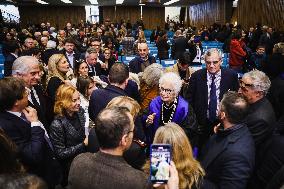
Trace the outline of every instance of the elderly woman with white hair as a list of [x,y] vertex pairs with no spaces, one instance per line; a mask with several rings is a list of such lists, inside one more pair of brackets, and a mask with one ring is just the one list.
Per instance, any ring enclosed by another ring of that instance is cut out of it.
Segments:
[[148,143],[152,143],[156,131],[160,126],[164,126],[168,123],[172,122],[176,123],[182,127],[189,138],[191,138],[192,134],[191,129],[196,128],[196,117],[194,113],[192,108],[188,102],[179,95],[182,85],[182,81],[178,75],[172,72],[169,72],[162,75],[159,81],[159,87],[160,95],[152,100],[149,106],[149,111],[148,116],[146,120],[146,135]]

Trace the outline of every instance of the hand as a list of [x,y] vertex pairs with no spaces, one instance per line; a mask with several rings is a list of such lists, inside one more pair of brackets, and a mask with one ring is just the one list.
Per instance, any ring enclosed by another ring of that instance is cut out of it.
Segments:
[[167,183],[168,184],[154,184],[153,187],[160,187],[161,185],[165,185],[165,189],[179,189],[179,179],[177,170],[175,165],[173,161],[171,161],[169,169],[170,175],[169,179]]
[[39,120],[38,121],[37,111],[33,108],[29,106],[27,107],[24,109],[23,108],[23,112],[26,118],[29,122],[38,122]]
[[154,114],[151,114],[147,117],[146,122],[147,126],[148,125],[154,124],[153,123],[156,113],[152,113]]
[[64,83],[69,86],[73,86],[70,80],[64,80]]
[[213,128],[215,135],[217,133],[219,128],[221,125],[221,123],[217,124],[219,125],[214,126],[214,128]]
[[88,146],[88,138],[87,136],[84,140],[84,142],[83,142],[85,146]]
[[104,62],[102,65],[101,63],[101,68],[106,69],[107,69],[107,66]]

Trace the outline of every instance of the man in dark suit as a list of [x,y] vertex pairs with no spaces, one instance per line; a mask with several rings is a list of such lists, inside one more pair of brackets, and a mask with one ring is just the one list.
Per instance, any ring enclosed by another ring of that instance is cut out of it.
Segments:
[[76,62],[76,61],[80,59],[80,53],[75,52],[74,47],[75,49],[75,42],[73,38],[66,38],[64,41],[64,49],[60,52],[63,54],[64,54],[71,68],[74,68],[74,66]]
[[188,41],[190,41],[183,35],[181,30],[177,30],[176,33],[177,37],[173,40],[172,49],[172,55],[173,59],[177,60],[186,50],[187,49],[189,48],[189,45]]
[[50,187],[54,187],[59,181],[60,177],[56,160],[53,155],[52,148],[48,135],[41,122],[39,121],[36,110],[28,105],[28,100],[29,90],[25,86],[23,79],[12,77],[7,77],[0,80],[0,127],[11,140],[16,144],[19,155],[19,157],[25,168],[30,173],[35,174],[41,177],[47,182]]
[[102,75],[102,66],[104,63],[98,58],[98,54],[95,48],[91,47],[89,48],[88,48],[85,54],[85,60],[87,64],[89,69],[88,72],[89,77],[98,76]]
[[254,139],[256,147],[256,167],[261,160],[265,152],[264,151],[266,142],[272,135],[274,129],[276,125],[276,119],[274,111],[271,104],[265,96],[268,92],[271,83],[268,77],[262,72],[257,70],[253,70],[244,74],[244,75],[240,82],[240,87],[239,92],[247,99],[250,106],[246,121],[247,126],[251,133]]
[[13,63],[18,57],[19,51],[20,53],[20,48],[16,41],[12,41],[8,43],[7,44],[7,49],[8,53],[5,59],[4,66],[4,75],[5,77],[10,76],[11,76],[12,72],[12,67]]
[[239,93],[229,91],[224,96],[220,104],[219,117],[221,121],[221,125],[215,128],[216,133],[210,138],[201,155],[201,164],[206,173],[202,185],[201,189],[245,189],[254,167],[254,160],[255,156],[254,149],[254,141],[246,125],[243,123],[248,111],[248,102]]
[[94,91],[93,92],[90,98],[89,111],[90,118],[94,121],[101,110],[105,108],[110,101],[114,98],[118,96],[127,96],[127,94],[124,89],[126,88],[128,82],[129,74],[129,69],[127,65],[119,63],[115,63],[111,68],[109,74],[109,80],[110,84],[105,88],[98,89]]
[[39,62],[35,57],[31,56],[21,56],[14,61],[12,69],[12,76],[14,77],[18,77],[24,80],[25,86],[29,91],[28,100],[29,106],[33,107],[37,112],[39,119],[44,126],[47,131],[49,132],[49,127],[50,123],[46,118],[47,113],[48,115],[47,109],[46,98],[45,100],[43,89],[41,85],[40,84],[40,73]]
[[[133,118],[128,110],[124,108],[115,107],[113,108],[105,108],[98,116],[95,123],[95,129],[98,141],[100,147],[100,151],[94,154],[92,153],[86,153],[78,155],[73,161],[70,169],[68,187],[71,189],[78,189],[76,188],[86,189],[92,186],[92,188],[109,189],[123,188],[126,189],[144,189],[149,187],[146,174],[139,170],[137,170],[130,166],[123,158],[123,154],[131,145],[133,138],[134,125]],[[87,172],[89,176],[85,176]]]
[[218,104],[223,97],[224,93],[230,90],[233,91],[237,91],[239,86],[238,81],[238,75],[233,70],[227,69],[221,69],[222,59],[222,54],[220,50],[213,48],[207,51],[205,55],[206,69],[202,69],[197,71],[192,74],[190,79],[187,93],[185,93],[185,97],[190,101],[194,109],[199,125],[198,131],[199,133],[199,142],[198,146],[201,147],[205,143],[208,138],[213,132],[213,127],[218,124],[217,113],[219,108]]
[[147,43],[138,43],[138,50],[139,56],[135,57],[134,59],[129,62],[129,66],[130,72],[138,74],[139,73],[144,71],[146,67],[153,63],[156,63],[156,61],[155,57],[149,54],[149,49]]

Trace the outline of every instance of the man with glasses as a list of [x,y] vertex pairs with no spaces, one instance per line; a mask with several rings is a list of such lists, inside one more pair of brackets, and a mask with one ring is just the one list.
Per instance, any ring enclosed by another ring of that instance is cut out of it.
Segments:
[[80,189],[95,188],[107,189],[124,188],[130,188],[141,189],[148,188],[147,175],[141,171],[132,168],[123,158],[123,154],[130,146],[133,139],[134,123],[133,118],[128,109],[119,107],[105,108],[98,116],[95,123],[95,129],[100,148],[100,151],[94,154],[88,153],[78,155],[74,160],[71,166],[69,174],[69,188],[72,189],[82,188]]
[[192,105],[196,114],[199,125],[199,142],[198,146],[201,147],[207,140],[210,135],[213,134],[213,127],[218,123],[217,114],[220,101],[223,97],[224,93],[230,90],[233,91],[237,91],[239,86],[238,81],[238,77],[237,73],[229,69],[225,69],[221,68],[222,60],[222,53],[219,49],[211,48],[204,54],[206,65],[206,69],[202,69],[197,71],[192,74],[189,82],[189,86],[185,96],[189,101]]
[[274,111],[271,104],[265,96],[268,92],[271,83],[268,77],[262,72],[257,70],[254,70],[244,74],[243,78],[240,81],[240,87],[239,91],[248,101],[250,105],[249,113],[246,120],[246,123],[254,139],[257,150],[266,140],[266,139],[270,137],[273,131],[276,124],[276,120]]

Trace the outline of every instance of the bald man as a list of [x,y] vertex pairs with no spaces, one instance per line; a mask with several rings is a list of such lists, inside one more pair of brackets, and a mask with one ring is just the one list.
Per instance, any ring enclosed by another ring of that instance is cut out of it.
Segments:
[[143,72],[146,67],[153,63],[156,63],[156,61],[155,57],[150,55],[149,53],[149,49],[147,43],[138,43],[138,48],[139,56],[135,57],[134,59],[129,62],[129,66],[130,72],[132,72],[138,74],[139,72]]

